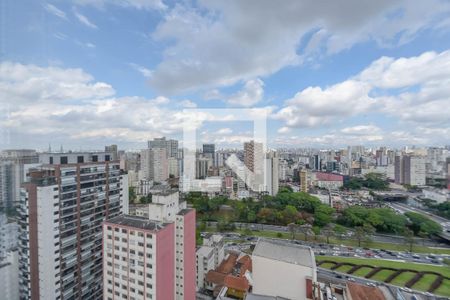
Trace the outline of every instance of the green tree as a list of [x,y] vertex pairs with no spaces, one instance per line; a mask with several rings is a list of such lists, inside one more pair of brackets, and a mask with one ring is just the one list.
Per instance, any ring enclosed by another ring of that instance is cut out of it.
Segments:
[[320,205],[315,209],[314,214],[314,221],[315,225],[322,227],[328,224],[332,221],[334,211],[336,211],[334,209],[327,205]]
[[129,202],[130,204],[135,202],[137,196],[136,195],[135,188],[131,186],[130,185],[128,189],[129,195]]
[[410,227],[413,232],[417,235],[422,232],[425,235],[430,236],[440,234],[442,231],[442,226],[425,216],[421,214],[413,212],[406,212],[405,215],[410,221]]
[[256,221],[256,215],[255,211],[251,210],[250,210],[247,215],[247,222],[252,223]]
[[409,229],[405,229],[405,236],[404,240],[406,245],[408,246],[409,252],[411,252],[413,251],[413,247],[415,243],[414,233],[413,231]]
[[[329,244],[329,238],[335,234],[335,233],[332,226],[328,225],[322,229],[321,232],[322,235],[325,236],[326,240],[326,243]],[[336,225],[339,226],[341,225]]]

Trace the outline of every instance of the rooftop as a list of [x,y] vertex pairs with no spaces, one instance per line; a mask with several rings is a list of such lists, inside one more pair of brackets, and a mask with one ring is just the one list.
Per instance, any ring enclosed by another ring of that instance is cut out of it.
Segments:
[[287,299],[282,297],[274,296],[269,296],[261,295],[250,293],[246,295],[245,300],[289,300]]
[[140,229],[151,230],[156,231],[162,229],[167,225],[170,223],[163,223],[158,221],[150,220],[148,218],[136,216],[126,215],[121,215],[106,221],[108,223],[110,223],[118,225],[122,225],[136,228]]
[[386,298],[382,292],[378,287],[370,287],[355,283],[349,282],[348,281],[347,286],[348,292],[350,293],[351,297],[352,300],[385,300]]
[[304,266],[311,267],[315,267],[315,261],[314,255],[310,247],[295,244],[288,242],[275,240],[265,239],[259,239],[256,245],[252,255],[271,259]]
[[187,209],[183,209],[178,212],[177,215],[185,215],[193,210],[194,209],[185,208]]
[[231,252],[226,259],[222,261],[220,265],[215,270],[211,270],[207,273],[206,278],[207,281],[219,286],[225,286],[236,290],[245,291],[249,290],[250,284],[245,276],[245,273],[252,270],[251,259],[247,254],[239,258],[239,254]]
[[207,246],[201,246],[201,247],[197,249],[196,253],[199,255],[205,256],[205,257],[209,256],[212,251],[213,253],[214,248]]

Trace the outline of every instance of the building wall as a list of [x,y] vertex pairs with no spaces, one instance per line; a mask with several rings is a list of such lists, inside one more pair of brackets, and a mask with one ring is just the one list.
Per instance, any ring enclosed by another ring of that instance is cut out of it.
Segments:
[[18,263],[18,250],[8,252],[6,256],[3,260],[0,260],[0,287],[1,295],[2,299],[9,300],[19,300],[19,276],[18,272],[19,268]]
[[[55,276],[59,271],[60,262],[59,245],[60,239],[59,224],[59,190],[56,184],[51,186],[39,187],[37,189],[38,196],[37,211],[38,241],[39,279],[40,283],[39,288],[40,299],[56,299],[58,295],[57,291],[60,287],[60,280],[59,276]],[[31,250],[36,252],[36,249]],[[73,274],[68,275],[73,277]]]
[[316,272],[315,268],[311,268],[299,265],[292,264],[281,261],[269,259],[264,257],[256,256],[252,256],[252,266],[253,270],[252,274],[253,282],[253,293],[263,295],[284,297],[293,300],[302,300],[306,299],[306,279],[311,277],[315,283],[316,279]]
[[61,288],[55,293],[62,298],[98,299],[102,297],[101,283],[102,279],[102,246],[101,225],[105,218],[114,217],[121,213],[123,201],[128,193],[128,187],[124,185],[118,163],[106,162],[44,166],[39,169],[32,170],[31,182],[24,184],[23,200],[20,209],[21,219],[20,223],[21,229],[20,236],[22,240],[20,247],[21,260],[21,279],[22,295],[33,300],[44,299],[54,299],[55,286]]
[[183,251],[184,259],[184,295],[183,300],[196,300],[196,269],[195,260],[196,242],[195,229],[196,225],[195,210],[191,210],[186,214],[184,216],[184,253]]
[[164,230],[159,233],[156,238],[157,239],[156,260],[156,299],[162,299],[173,300],[175,295],[174,293],[175,279],[175,225],[172,223]]

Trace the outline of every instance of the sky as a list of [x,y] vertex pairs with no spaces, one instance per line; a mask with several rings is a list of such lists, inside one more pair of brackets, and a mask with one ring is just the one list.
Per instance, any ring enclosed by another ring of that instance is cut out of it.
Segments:
[[440,146],[450,144],[450,0],[380,1],[348,0],[337,1],[291,0],[280,1],[262,0],[215,0],[183,1],[148,0],[5,0],[0,2],[0,148],[63,148],[72,150],[101,148],[107,144],[118,144],[121,149],[144,149],[147,140],[162,136],[182,139],[184,129],[194,125],[200,141],[217,143],[219,147],[234,147],[251,138],[254,128],[252,122],[239,120],[238,115],[221,118],[211,114],[198,113],[197,109],[253,109],[258,115],[262,110],[267,117],[267,139],[270,147],[303,147],[336,148],[354,145],[402,147],[407,146]]

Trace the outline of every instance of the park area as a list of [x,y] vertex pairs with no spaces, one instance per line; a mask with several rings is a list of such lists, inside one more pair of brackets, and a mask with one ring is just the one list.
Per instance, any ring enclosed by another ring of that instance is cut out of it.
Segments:
[[446,266],[436,266],[414,263],[397,262],[388,260],[353,258],[321,256],[316,257],[318,267],[329,269],[331,270],[382,282],[398,286],[405,287],[417,290],[429,292],[439,295],[450,297],[450,269]]

